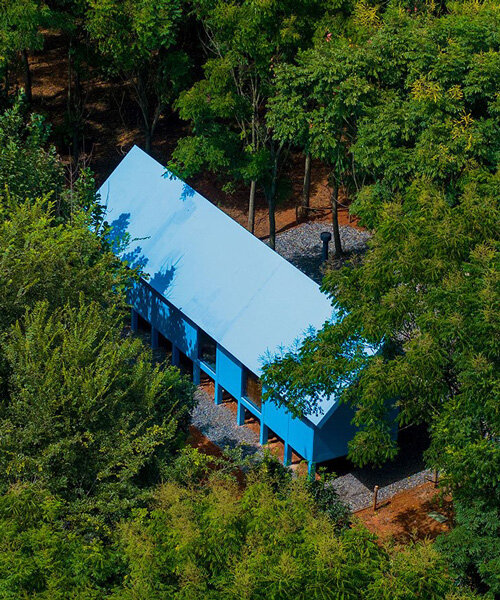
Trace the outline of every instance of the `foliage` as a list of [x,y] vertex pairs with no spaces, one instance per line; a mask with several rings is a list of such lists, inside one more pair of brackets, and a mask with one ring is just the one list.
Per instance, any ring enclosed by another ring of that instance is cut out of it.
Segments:
[[[228,181],[257,182],[268,200],[272,230],[286,148],[297,147],[329,165],[335,208],[339,185],[355,195],[353,208],[375,235],[364,259],[326,277],[322,287],[335,303],[339,317],[294,352],[279,356],[265,370],[268,397],[299,415],[314,410],[323,394],[338,394],[353,407],[358,432],[350,446],[350,457],[359,464],[381,463],[398,452],[391,433],[395,411],[401,425],[426,422],[432,435],[427,464],[441,471],[443,485],[454,493],[456,526],[436,544],[386,549],[358,525],[349,529],[349,514],[328,482],[295,478],[268,454],[257,464],[206,456],[182,446],[192,389],[174,368],[152,368],[150,354],[137,339],[122,335],[122,315],[131,273],[111,254],[91,172],[86,171],[66,190],[62,165],[48,141],[49,130],[40,116],[27,116],[21,95],[0,119],[0,491],[0,596],[7,598],[336,598],[465,600],[469,583],[489,598],[499,594],[500,419],[498,411],[498,293],[500,12],[498,2],[396,0],[377,5],[370,1],[193,0],[190,4],[179,1],[3,0],[0,4],[0,61],[5,99],[9,94],[7,71],[22,56],[29,83],[28,52],[43,47],[42,26],[63,24],[68,38],[68,118],[82,127],[81,61],[74,49],[100,52],[102,72],[130,84],[142,116],[147,150],[161,114],[174,101],[191,134],[180,141],[170,164],[175,172],[189,177],[205,169]],[[204,58],[186,56],[184,38],[196,37],[195,27],[182,37],[189,10],[203,29]],[[191,57],[199,68],[199,80],[181,95]],[[246,488],[233,477],[240,466],[246,471]],[[153,485],[162,480],[152,502]]]
[[446,556],[461,583],[466,584],[471,583],[482,591],[490,590],[492,596],[497,597],[500,593],[500,518],[498,506],[482,499],[470,499],[472,500],[455,502],[455,508],[456,514],[454,528],[446,535],[440,537],[437,541],[437,546]]
[[403,553],[388,554],[365,529],[356,526],[338,533],[330,519],[318,511],[303,479],[292,480],[277,492],[269,482],[256,477],[241,493],[231,482],[214,479],[203,490],[193,490],[171,483],[164,484],[158,491],[155,505],[148,511],[140,511],[133,522],[123,526],[121,541],[127,560],[128,579],[125,587],[113,597],[120,599],[164,595],[170,598],[268,598],[275,599],[336,598],[359,599],[404,598],[408,600],[417,598],[440,599],[452,596],[454,586],[447,574],[445,564],[438,554],[428,546],[412,548]]
[[397,8],[387,12],[383,24],[359,46],[360,56],[353,66],[362,84],[373,88],[371,105],[364,107],[364,116],[360,120],[353,152],[356,160],[370,172],[373,184],[365,189],[358,199],[355,208],[369,226],[376,226],[382,205],[394,194],[404,189],[419,174],[432,181],[442,189],[450,205],[457,202],[466,185],[476,172],[495,173],[500,153],[499,110],[496,82],[500,75],[500,14],[498,4],[489,2],[481,4],[467,2],[450,4],[450,13],[434,19],[426,6],[411,15]]
[[347,504],[341,500],[338,493],[331,483],[335,477],[323,475],[319,478],[310,478],[307,482],[307,488],[313,499],[318,510],[326,514],[336,525],[339,529],[349,526],[351,518],[350,510]]
[[7,187],[9,195],[22,201],[42,197],[50,197],[56,208],[58,214],[63,214],[67,211],[63,201],[63,192],[64,178],[62,166],[54,148],[47,144],[49,133],[49,129],[40,115],[33,114],[27,117],[22,95],[18,95],[12,107],[0,114],[0,172],[1,192],[3,196]]
[[5,81],[4,96],[8,96],[9,87],[8,74],[9,66],[16,63],[22,54],[23,58],[26,79],[25,83],[27,99],[31,102],[31,79],[27,52],[41,49],[43,45],[43,36],[40,31],[41,27],[48,24],[51,18],[51,12],[46,4],[41,0],[1,0],[0,5],[0,66]]
[[1,207],[0,236],[0,288],[2,292],[0,299],[0,319],[1,331],[5,333],[17,320],[23,317],[26,310],[32,310],[37,302],[44,301],[53,309],[69,304],[78,306],[80,294],[89,300],[94,300],[104,307],[124,305],[124,292],[129,283],[130,275],[107,248],[107,243],[90,229],[91,217],[83,213],[75,213],[71,222],[61,223],[56,219],[52,205],[43,199],[19,204],[16,199],[9,197],[4,199]]
[[[424,422],[430,426],[431,444],[427,454],[428,465],[443,471],[443,484],[452,491],[461,515],[467,506],[482,506],[488,514],[498,514],[500,482],[497,343],[499,335],[498,258],[500,183],[498,169],[500,146],[497,82],[500,50],[499,4],[454,3],[447,14],[436,17],[430,4],[408,12],[393,4],[369,28],[364,17],[355,35],[332,48],[331,76],[326,66],[316,84],[324,96],[333,95],[335,99],[317,104],[318,113],[324,112],[324,131],[335,121],[327,109],[341,102],[356,125],[349,151],[366,178],[353,206],[368,226],[376,229],[364,260],[326,276],[322,286],[336,304],[338,320],[308,340],[300,350],[279,356],[266,369],[267,398],[288,406],[296,415],[316,410],[323,394],[337,394],[353,407],[358,432],[350,444],[350,456],[357,464],[382,463],[398,451],[391,434],[394,408],[401,425]],[[316,91],[307,76],[308,59],[313,70],[329,60],[329,45],[323,56],[303,55],[296,67],[282,71],[282,89],[292,100],[290,123],[284,119],[285,101],[277,115],[285,136],[288,126],[303,132],[303,143],[312,143],[307,127],[308,97],[299,95],[302,89]],[[491,587],[498,574],[497,552],[488,533],[475,526],[474,544],[479,548],[481,535],[485,535],[482,557],[462,546],[450,560],[463,567],[462,579]],[[468,522],[482,522],[481,514],[469,515]],[[454,540],[461,540],[465,522]]]
[[2,60],[8,60],[17,52],[25,50],[40,50],[43,46],[43,37],[39,30],[41,25],[48,23],[50,12],[45,3],[38,0],[2,0],[0,14],[0,56]]
[[172,598],[249,599],[267,597],[277,600],[315,598],[380,600],[398,598],[409,600],[463,600],[477,598],[465,589],[455,587],[439,554],[428,544],[388,551],[376,543],[375,537],[359,526],[339,532],[327,516],[318,511],[304,479],[290,480],[278,490],[262,473],[254,472],[245,491],[240,490],[234,481],[215,474],[200,487],[168,482],[159,487],[151,504],[146,508],[137,508],[132,519],[122,523],[115,532],[115,542],[105,544],[98,536],[74,532],[67,524],[65,502],[37,485],[27,484],[13,486],[0,500],[0,597],[5,598],[61,599],[71,597],[86,599]]
[[351,50],[352,45],[338,33],[329,32],[318,40],[312,49],[299,53],[296,63],[286,64],[276,69],[275,94],[270,100],[267,121],[272,128],[274,137],[279,140],[300,146],[307,153],[325,163],[329,169],[328,181],[332,189],[331,203],[332,207],[335,253],[338,258],[342,252],[338,220],[339,188],[356,189],[362,174],[351,153],[351,148],[357,134],[357,121],[370,97],[373,90],[369,84],[360,80],[355,58]]
[[188,63],[187,55],[180,49],[177,34],[183,14],[183,3],[179,0],[143,0],[139,2],[131,0],[97,0],[89,2],[86,24],[92,38],[97,44],[100,51],[109,62],[109,71],[119,75],[132,84],[136,101],[141,111],[146,139],[146,151],[151,151],[151,137],[165,106],[172,102],[182,85],[187,73]]
[[274,139],[264,117],[268,101],[274,92],[274,69],[281,63],[292,59],[298,48],[309,43],[312,35],[315,15],[319,14],[322,2],[318,0],[277,1],[242,0],[231,4],[221,0],[198,0],[193,3],[196,15],[204,26],[208,56],[203,66],[203,77],[189,89],[180,94],[177,104],[181,118],[192,123],[192,135],[180,139],[169,167],[182,176],[191,176],[204,169],[245,183],[256,182],[262,188],[269,206],[272,246],[274,243],[274,208],[280,196],[280,176],[284,154],[284,145]]
[[10,371],[10,399],[2,409],[1,436],[1,480],[6,484],[18,481],[39,481],[47,489],[71,503],[75,516],[86,516],[97,512],[96,520],[101,524],[106,515],[120,516],[140,496],[140,487],[154,483],[160,476],[162,466],[179,446],[186,428],[192,390],[175,368],[152,367],[150,354],[137,338],[122,338],[119,314],[104,309],[96,303],[84,304],[82,296],[80,307],[67,305],[48,314],[48,302],[37,304],[26,316],[23,323],[12,328],[4,345]]
[[[21,110],[16,106],[3,117],[1,130],[10,154],[4,153],[2,167],[6,189],[0,208],[0,347],[3,393],[0,405],[0,486],[4,492],[10,484],[36,482],[67,503],[67,521],[104,531],[141,500],[142,491],[158,481],[165,464],[182,443],[192,400],[191,387],[175,368],[152,367],[151,355],[138,339],[122,336],[125,293],[134,274],[111,253],[96,204],[94,179],[85,171],[70,190],[59,191],[67,210],[55,212],[51,184],[60,182],[59,162],[53,152],[44,150],[43,128],[32,128],[23,139]],[[23,166],[29,151],[40,176],[23,182],[16,167]]]
[[112,547],[103,543],[98,537],[78,535],[69,528],[65,517],[66,507],[64,502],[39,486],[31,484],[17,484],[0,498],[0,597],[4,599],[31,598],[41,600],[64,600],[70,597],[85,600],[103,599],[119,580],[121,557]]

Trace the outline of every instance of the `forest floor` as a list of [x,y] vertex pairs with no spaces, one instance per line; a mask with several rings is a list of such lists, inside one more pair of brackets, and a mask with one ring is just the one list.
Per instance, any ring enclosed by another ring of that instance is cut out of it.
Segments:
[[[111,81],[102,79],[97,73],[90,72],[83,84],[84,94],[83,121],[83,162],[93,170],[99,185],[103,183],[133,144],[143,145],[139,111],[132,99],[129,87],[121,80]],[[67,119],[68,64],[63,35],[57,31],[45,31],[45,48],[30,57],[33,83],[33,110],[44,115],[52,127],[52,139],[65,162],[70,163],[71,144]],[[237,187],[234,193],[228,194],[222,190],[224,182],[210,175],[204,175],[187,182],[243,226],[247,225],[248,188],[244,186]],[[278,205],[276,213],[276,232],[286,231],[297,224],[296,209],[302,193],[303,167],[303,157],[300,153],[292,154],[288,174],[292,190],[289,198]],[[173,112],[161,118],[154,136],[152,155],[164,165],[168,162],[179,139],[189,133],[188,125],[180,120]],[[314,210],[310,211],[309,222],[331,222],[330,191],[327,182],[327,169],[317,161],[312,164],[310,205]],[[259,190],[256,197],[255,234],[264,240],[269,232],[267,204]],[[357,218],[349,216],[348,208],[342,207],[339,216],[340,224],[358,227]],[[340,200],[343,204],[347,200],[341,196]]]
[[376,511],[371,507],[363,509],[354,513],[356,518],[360,520],[370,531],[377,534],[382,541],[393,541],[397,543],[404,543],[426,539],[432,539],[449,530],[453,518],[451,497],[442,495],[435,487],[433,482],[428,482],[411,489],[405,490],[380,503]]
[[[354,519],[359,520],[373,533],[377,534],[382,542],[406,543],[418,540],[433,539],[450,528],[453,516],[451,497],[442,495],[431,480],[416,486],[404,477],[398,482],[400,491],[379,500],[376,511],[370,506],[354,511]],[[259,421],[247,413],[245,420],[245,427],[237,427],[236,422],[236,403],[229,399],[219,406],[215,406],[211,395],[212,387],[205,385],[197,393],[198,401],[193,421],[197,425],[191,425],[188,443],[193,447],[208,455],[220,458],[225,455],[223,448],[228,447],[234,448],[243,444],[246,454],[258,452]],[[283,459],[283,442],[275,437],[269,440],[268,449],[281,460]],[[334,483],[343,481],[344,485],[339,490],[340,497],[349,503],[346,474],[340,474]],[[238,468],[235,472],[240,485],[244,485],[244,475]],[[294,454],[292,468],[297,468],[302,458]],[[363,499],[365,505],[371,502],[371,493],[367,491]],[[400,485],[409,485],[408,489],[402,489]],[[358,492],[359,483],[353,491]],[[368,473],[369,469],[360,470]],[[243,434],[244,442],[240,439]]]

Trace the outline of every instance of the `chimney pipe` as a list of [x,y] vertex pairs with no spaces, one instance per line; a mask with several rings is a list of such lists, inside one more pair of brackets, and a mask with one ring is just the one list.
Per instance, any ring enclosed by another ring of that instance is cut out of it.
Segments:
[[325,262],[328,258],[328,249],[329,243],[332,238],[332,234],[327,231],[325,231],[320,234],[320,237],[323,243],[322,250],[322,262]]

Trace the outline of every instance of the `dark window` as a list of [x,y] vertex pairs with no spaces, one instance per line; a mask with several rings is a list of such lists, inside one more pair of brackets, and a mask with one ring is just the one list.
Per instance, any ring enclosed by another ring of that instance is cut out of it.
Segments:
[[245,396],[255,405],[260,409],[262,402],[262,385],[259,377],[257,377],[253,372],[246,370],[245,391]]
[[211,368],[215,373],[216,367],[216,342],[209,336],[204,332],[200,330],[198,339],[199,343],[199,351],[198,356],[200,360]]

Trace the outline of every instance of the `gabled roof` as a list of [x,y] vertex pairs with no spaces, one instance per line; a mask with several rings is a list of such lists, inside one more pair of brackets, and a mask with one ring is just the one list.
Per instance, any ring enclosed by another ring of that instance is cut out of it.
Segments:
[[[140,264],[149,276],[150,285],[254,373],[260,374],[265,357],[283,348],[290,348],[312,328],[317,329],[334,316],[332,305],[317,284],[182,181],[171,177],[162,165],[135,146],[126,156],[100,189],[101,199],[106,206],[106,218],[116,233],[128,233],[132,241],[128,249],[120,255],[134,264]],[[323,415],[308,417],[317,425],[336,401],[326,399]]]

